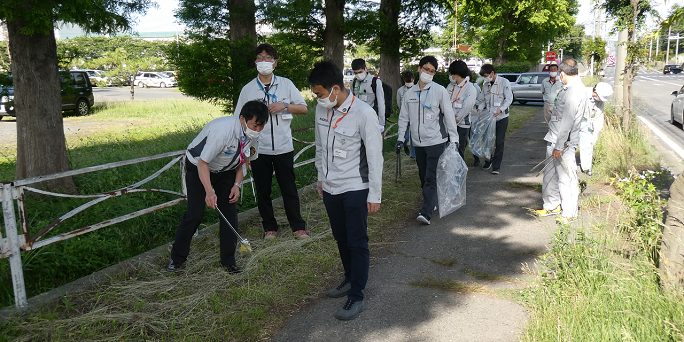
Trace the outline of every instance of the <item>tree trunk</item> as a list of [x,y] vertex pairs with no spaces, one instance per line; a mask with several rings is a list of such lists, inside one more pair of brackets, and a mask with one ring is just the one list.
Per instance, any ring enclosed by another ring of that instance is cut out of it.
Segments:
[[344,34],[342,29],[342,25],[344,20],[343,14],[345,4],[345,0],[325,0],[325,7],[324,11],[326,20],[326,26],[323,33],[323,38],[324,48],[323,59],[330,61],[337,65],[343,72],[344,68]]
[[[21,179],[67,171],[70,167],[66,147],[61,106],[61,90],[54,33],[52,29],[46,34],[36,32],[32,36],[24,35],[19,31],[28,23],[22,18],[16,18],[7,23],[13,78],[17,133],[17,157],[15,179]],[[76,188],[71,176],[35,185],[47,190],[74,193]]]
[[380,43],[380,75],[382,82],[387,84],[392,87],[392,103],[395,103],[396,90],[400,87],[401,83],[399,52],[401,38],[398,24],[400,8],[400,0],[381,0],[380,7],[381,28],[379,33]]
[[232,103],[233,111],[237,103],[241,88],[253,78],[252,74],[250,70],[255,67],[254,56],[254,51],[256,48],[256,38],[255,15],[256,7],[253,0],[228,0],[227,5],[230,17],[230,25],[229,38],[232,44],[231,53],[231,74],[233,82]]
[[635,39],[637,18],[639,13],[639,9],[638,7],[640,0],[629,0],[632,8],[632,26],[628,29],[627,50],[627,63],[625,63],[625,69],[623,81],[623,128],[626,129],[631,125],[632,114],[632,83],[634,75],[636,56],[633,56],[637,50]]

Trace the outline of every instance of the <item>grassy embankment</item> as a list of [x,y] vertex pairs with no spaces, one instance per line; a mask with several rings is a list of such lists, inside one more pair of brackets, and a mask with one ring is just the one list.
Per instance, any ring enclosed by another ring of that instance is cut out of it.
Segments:
[[[663,292],[659,285],[659,274],[656,266],[658,242],[662,234],[663,209],[665,202],[659,195],[659,186],[668,173],[660,170],[658,157],[646,137],[648,133],[636,119],[630,128],[622,128],[619,121],[609,108],[605,125],[595,150],[595,174],[589,182],[595,194],[581,199],[580,209],[591,214],[599,223],[578,228],[560,227],[554,236],[552,250],[541,257],[542,267],[539,286],[523,291],[519,299],[533,311],[522,341],[684,341],[684,297]],[[630,175],[629,169],[639,170]],[[651,169],[655,173],[641,171]]]
[[[218,239],[213,234],[194,243],[187,271],[182,274],[166,274],[163,270],[169,254],[161,255],[154,264],[128,271],[93,289],[64,297],[60,303],[47,306],[27,319],[6,322],[0,328],[1,336],[23,340],[122,340],[138,338],[160,340],[259,340],[282,325],[286,316],[307,299],[319,296],[324,288],[338,281],[340,269],[336,248],[329,231],[327,216],[320,200],[314,192],[307,189],[302,196],[302,213],[314,238],[305,242],[293,240],[288,233],[269,243],[260,239],[262,231],[258,217],[240,224],[240,229],[253,245],[255,253],[240,255],[238,262],[246,271],[238,276],[229,275],[218,268]],[[211,106],[188,100],[156,102],[131,106],[116,104],[98,111],[91,117],[99,121],[125,122],[132,128],[72,139],[69,143],[71,161],[76,168],[185,148],[204,123],[221,114]],[[183,210],[182,205],[135,220],[25,254],[24,260],[31,270],[29,292],[35,294],[172,240],[176,224]],[[382,211],[369,218],[369,230],[373,252],[393,243],[393,237],[404,221],[414,215],[420,200],[419,183],[415,163],[404,163],[403,177],[397,185],[394,180],[395,153],[390,152],[386,154]],[[81,192],[96,192],[130,184],[161,166],[162,162],[144,169],[140,166],[124,171],[111,171],[98,177],[76,180]],[[101,221],[105,213],[111,217],[138,209],[157,198],[146,197],[138,200],[125,200],[115,205],[107,205],[70,225],[70,229],[91,221]],[[45,204],[36,199],[28,206],[43,208],[31,210],[32,226],[45,224],[68,205],[56,201]],[[516,129],[533,116],[533,109],[519,107],[512,112],[510,130]],[[178,190],[178,170],[174,169],[156,185]],[[2,261],[5,291],[6,302],[12,300],[7,261]],[[304,183],[314,181],[315,173],[298,169],[298,179]],[[293,128],[308,127],[313,118],[309,115],[296,119]],[[294,135],[306,141],[313,141],[313,130]],[[13,166],[11,161],[0,165],[5,176]],[[219,219],[207,212],[205,223],[210,225]],[[385,141],[385,151],[391,151],[395,139]],[[248,208],[251,195],[248,189],[243,206]],[[277,211],[279,222],[286,222],[282,211]],[[67,119],[88,121],[90,117]],[[172,109],[187,106],[183,111]],[[68,203],[71,208],[79,203]]]

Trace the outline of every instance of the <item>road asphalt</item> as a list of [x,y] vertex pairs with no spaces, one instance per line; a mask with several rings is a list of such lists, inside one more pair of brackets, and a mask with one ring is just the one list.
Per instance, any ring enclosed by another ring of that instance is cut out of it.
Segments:
[[[530,208],[540,208],[542,204],[541,193],[528,188],[512,187],[510,183],[541,184],[542,178],[529,170],[544,158],[546,144],[543,140],[547,128],[540,109],[527,125],[507,136],[501,174],[495,175],[478,167],[469,168],[467,183],[467,204],[444,218],[433,217],[432,224],[427,226],[415,221],[408,222],[398,238],[399,244],[380,257],[372,255],[373,261],[365,294],[366,308],[357,319],[345,322],[335,319],[334,315],[347,298],[331,299],[322,294],[320,298],[289,320],[287,324],[271,341],[517,341],[528,320],[528,314],[525,308],[511,300],[510,292],[531,286],[538,269],[536,258],[550,247],[550,238],[556,227],[554,216],[540,219],[530,215]],[[448,291],[433,287],[414,287],[411,283],[430,279],[455,280],[482,287],[477,291]],[[467,270],[502,277],[492,281],[479,280],[467,274]],[[456,260],[453,266],[443,266],[434,260]],[[573,224],[582,224],[581,220]]]

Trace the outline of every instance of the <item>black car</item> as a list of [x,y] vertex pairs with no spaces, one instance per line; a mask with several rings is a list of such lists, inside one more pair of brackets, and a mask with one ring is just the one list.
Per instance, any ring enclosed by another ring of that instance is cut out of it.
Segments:
[[[94,103],[94,99],[91,82],[86,72],[73,70],[71,71],[60,71],[62,106],[62,111],[72,111],[78,115],[87,115]],[[11,80],[11,76],[3,75],[4,77],[0,79],[0,119],[4,116],[9,116],[16,117],[16,113],[13,102],[14,92]]]
[[665,65],[663,69],[663,74],[671,73],[676,74],[681,73],[683,69],[679,66],[677,65]]

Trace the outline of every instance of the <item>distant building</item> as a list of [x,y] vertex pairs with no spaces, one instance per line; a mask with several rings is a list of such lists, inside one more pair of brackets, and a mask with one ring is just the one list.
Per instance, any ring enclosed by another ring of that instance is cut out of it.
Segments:
[[8,31],[7,29],[6,22],[0,22],[0,41],[6,42],[9,40],[8,35]]
[[[108,36],[110,35],[98,34],[86,34],[80,27],[70,24],[57,25],[55,29],[55,34],[56,40],[68,39],[81,36]],[[129,35],[148,41],[171,41],[175,40],[177,35],[183,35],[183,32],[169,31],[164,32],[136,32]],[[121,35],[130,33],[120,33]]]

